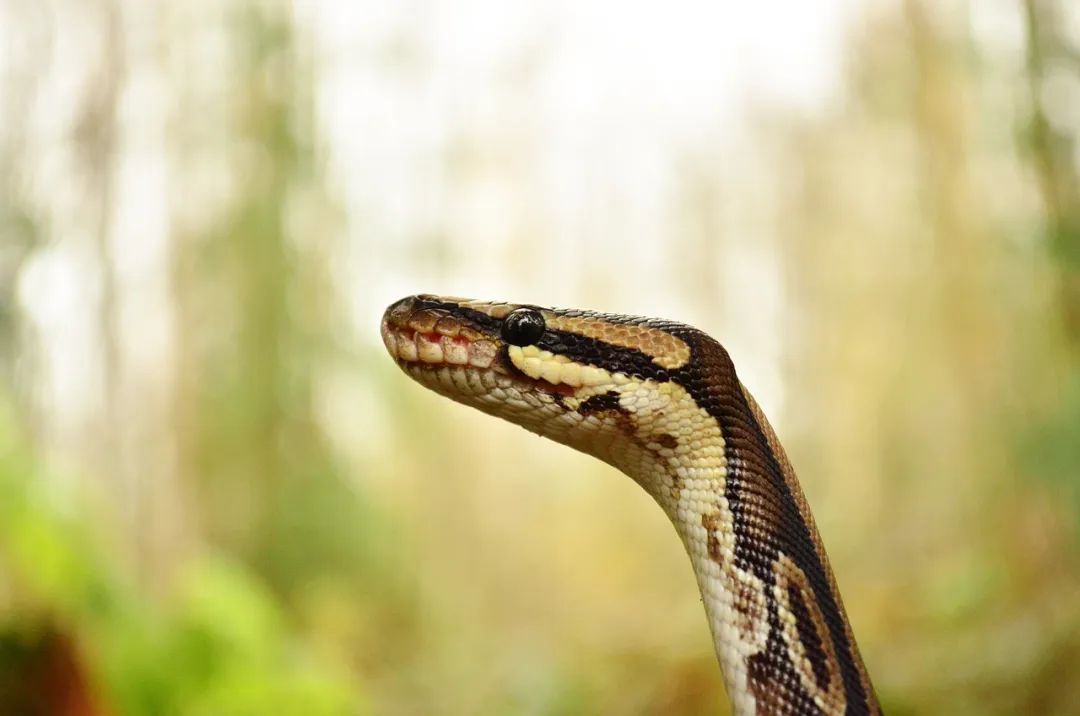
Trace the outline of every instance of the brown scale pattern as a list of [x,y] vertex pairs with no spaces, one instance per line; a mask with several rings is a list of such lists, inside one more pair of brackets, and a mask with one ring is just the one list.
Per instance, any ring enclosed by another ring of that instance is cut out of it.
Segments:
[[617,320],[597,320],[594,313],[567,311],[563,312],[548,311],[547,324],[550,329],[592,338],[614,346],[636,349],[648,355],[659,367],[673,369],[684,366],[690,356],[690,349],[682,340],[668,332],[644,322],[620,321],[618,317],[609,317]]

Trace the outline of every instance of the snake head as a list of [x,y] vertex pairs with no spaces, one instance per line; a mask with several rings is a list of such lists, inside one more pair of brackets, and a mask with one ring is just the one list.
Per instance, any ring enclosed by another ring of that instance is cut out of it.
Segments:
[[559,357],[535,347],[547,331],[547,322],[553,315],[552,311],[532,306],[476,301],[462,298],[416,295],[397,301],[385,311],[380,331],[388,352],[405,372],[422,384],[453,399],[496,413],[497,400],[513,398],[530,404],[545,403],[573,395],[575,388],[582,386],[580,370],[564,356]]
[[695,329],[674,322],[577,310],[543,308],[534,305],[485,302],[418,294],[392,304],[383,315],[381,333],[388,352],[410,377],[438,393],[609,461],[615,442],[648,440],[650,418],[662,413],[676,390],[675,377],[685,373],[691,358],[691,342],[708,338]]
[[667,381],[671,372],[684,366],[690,359],[690,346],[678,335],[696,330],[673,322],[576,310],[551,309],[530,305],[476,301],[462,298],[419,295],[398,300],[385,311],[380,330],[389,354],[408,372],[456,367],[477,375],[490,374],[512,378],[537,391],[566,396],[575,394],[578,389],[627,383],[629,379]]

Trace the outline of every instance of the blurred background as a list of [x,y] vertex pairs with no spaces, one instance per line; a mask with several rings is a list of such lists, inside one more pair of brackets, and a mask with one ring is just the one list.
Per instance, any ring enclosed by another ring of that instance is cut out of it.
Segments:
[[784,439],[814,508],[874,684],[889,714],[1080,714],[1080,5],[1072,0],[764,0],[755,3],[447,0],[340,2],[333,0],[0,0],[0,712],[14,714],[723,714],[727,704],[690,567],[666,518],[632,482],[599,463],[428,393],[402,376],[383,353],[376,326],[384,306],[408,293],[429,292],[678,318],[719,337]]

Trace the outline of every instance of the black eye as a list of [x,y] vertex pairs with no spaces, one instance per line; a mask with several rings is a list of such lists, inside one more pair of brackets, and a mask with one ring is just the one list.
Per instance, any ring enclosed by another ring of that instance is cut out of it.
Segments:
[[502,324],[501,336],[506,343],[518,346],[524,346],[533,344],[540,339],[545,329],[545,322],[543,317],[538,311],[528,308],[519,308],[507,315]]

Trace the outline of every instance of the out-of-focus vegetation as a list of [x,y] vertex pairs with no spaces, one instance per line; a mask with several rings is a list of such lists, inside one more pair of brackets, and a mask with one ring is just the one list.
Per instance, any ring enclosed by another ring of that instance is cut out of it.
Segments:
[[[1080,12],[1070,0],[893,1],[862,8],[836,31],[837,79],[808,101],[770,96],[766,73],[742,56],[722,67],[709,65],[736,20],[682,5],[654,18],[620,5],[591,14],[555,2],[518,13],[501,4],[278,2],[51,1],[0,5],[0,588],[0,712],[17,714],[716,713],[726,702],[689,567],[664,517],[629,481],[594,463],[413,387],[381,354],[376,321],[383,306],[407,292],[427,291],[681,317],[720,337],[779,428],[813,503],[864,655],[888,713],[1080,713],[1080,379]],[[777,5],[774,19],[749,26],[745,41],[786,57],[784,20],[805,4]]]

